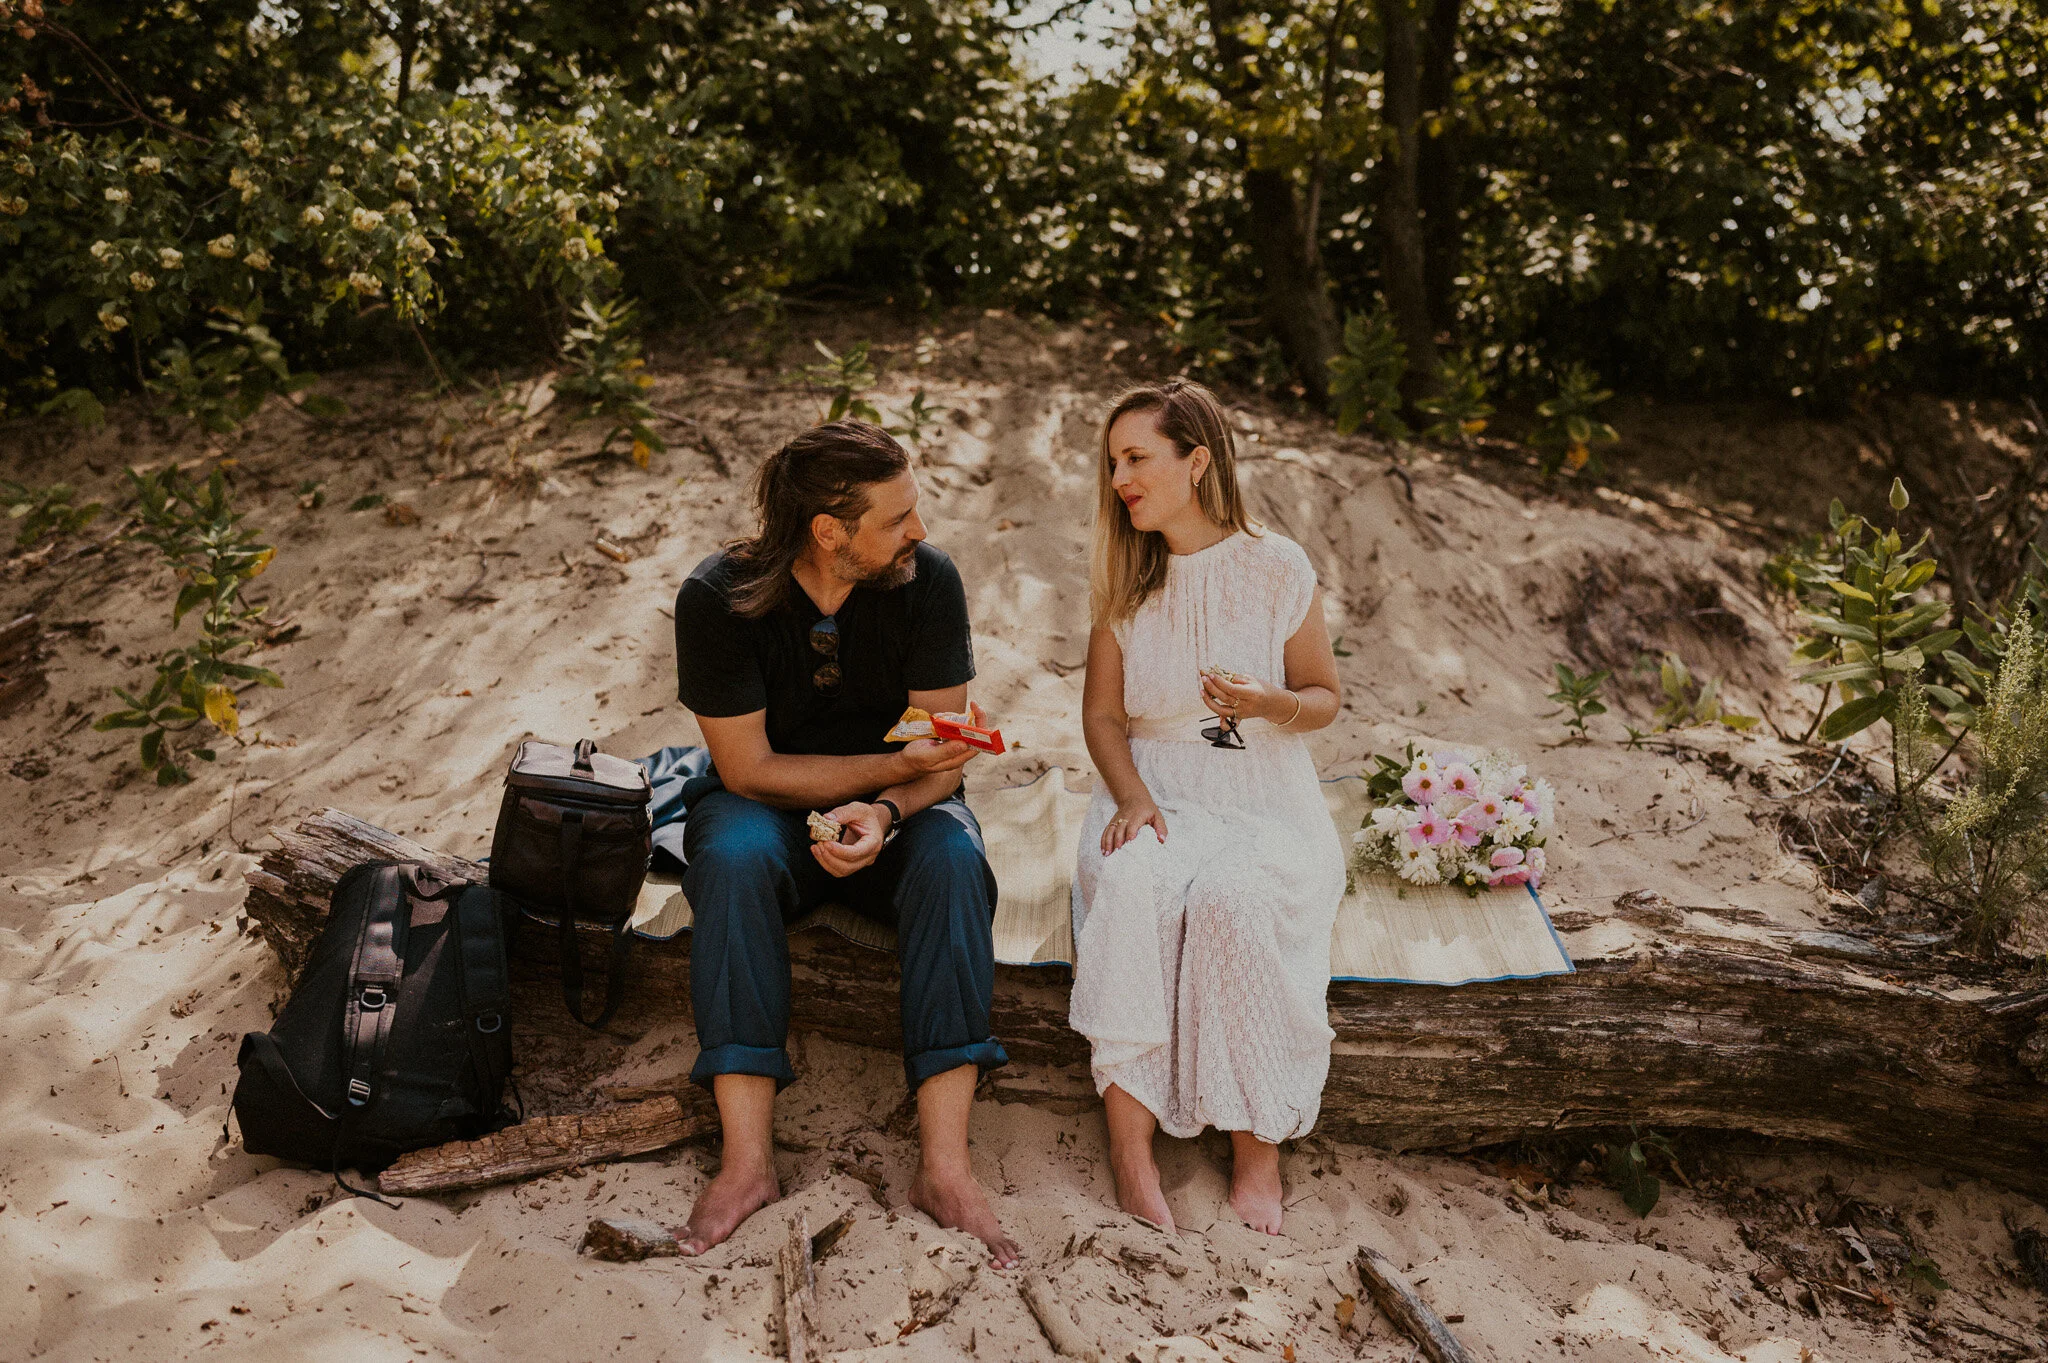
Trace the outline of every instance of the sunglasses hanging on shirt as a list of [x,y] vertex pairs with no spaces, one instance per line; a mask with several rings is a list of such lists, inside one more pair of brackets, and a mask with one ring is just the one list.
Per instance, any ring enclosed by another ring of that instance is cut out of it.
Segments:
[[808,637],[811,648],[821,659],[813,674],[812,680],[814,688],[822,695],[830,696],[836,694],[842,682],[842,673],[838,660],[839,636],[835,617],[826,616],[811,627]]

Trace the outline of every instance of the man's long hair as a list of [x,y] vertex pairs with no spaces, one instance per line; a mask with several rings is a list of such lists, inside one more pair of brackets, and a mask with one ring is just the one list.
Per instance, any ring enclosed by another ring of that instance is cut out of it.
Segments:
[[867,510],[871,486],[900,476],[911,467],[906,450],[882,428],[861,420],[841,420],[812,427],[792,439],[763,463],[756,477],[753,494],[760,528],[754,536],[731,541],[726,546],[733,572],[729,594],[729,607],[744,618],[757,619],[778,609],[788,600],[794,562],[813,541],[812,521],[819,514],[831,515],[852,530]]
[[1237,479],[1234,439],[1222,404],[1208,388],[1187,379],[1174,378],[1161,383],[1137,385],[1121,393],[1102,423],[1098,472],[1098,493],[1091,568],[1091,612],[1095,625],[1107,627],[1130,617],[1165,581],[1169,552],[1163,534],[1138,531],[1131,523],[1128,508],[1111,484],[1110,431],[1119,417],[1132,412],[1155,412],[1158,429],[1185,461],[1197,447],[1207,447],[1211,460],[1195,490],[1196,500],[1209,521],[1226,530],[1262,533],[1262,528],[1247,517]]

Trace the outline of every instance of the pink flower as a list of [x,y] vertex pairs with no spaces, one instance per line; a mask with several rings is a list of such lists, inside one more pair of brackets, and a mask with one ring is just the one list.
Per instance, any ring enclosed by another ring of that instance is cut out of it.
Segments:
[[1487,794],[1478,797],[1460,813],[1460,818],[1481,831],[1487,831],[1497,826],[1505,809],[1504,801],[1498,795]]
[[1527,788],[1522,791],[1519,798],[1524,811],[1533,816],[1540,812],[1540,802],[1534,788]]
[[1525,854],[1521,849],[1511,847],[1497,849],[1491,854],[1490,865],[1498,870],[1521,866],[1525,860]]
[[1421,816],[1408,828],[1408,836],[1417,847],[1441,845],[1450,835],[1450,823],[1444,817],[1425,807],[1421,812]]
[[1489,873],[1486,877],[1487,882],[1493,889],[1528,884],[1530,878],[1528,872],[1520,868],[1507,871]]
[[1524,864],[1529,872],[1529,883],[1532,888],[1539,887],[1547,868],[1547,858],[1543,847],[1529,848]]
[[1433,804],[1441,788],[1440,780],[1434,772],[1422,771],[1411,771],[1403,780],[1402,787],[1407,796],[1418,805],[1426,807]]
[[1441,773],[1445,791],[1467,797],[1477,797],[1480,785],[1477,775],[1469,766],[1459,763],[1446,766]]
[[1465,818],[1460,817],[1452,820],[1449,826],[1449,836],[1463,846],[1468,848],[1477,846],[1483,837],[1482,830],[1468,822]]

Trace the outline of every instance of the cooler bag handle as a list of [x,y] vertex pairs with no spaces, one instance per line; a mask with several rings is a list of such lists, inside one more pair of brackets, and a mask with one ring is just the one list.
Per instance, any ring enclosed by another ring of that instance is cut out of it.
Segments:
[[586,738],[578,741],[573,750],[574,760],[572,770],[595,773],[591,759],[597,748],[593,740]]

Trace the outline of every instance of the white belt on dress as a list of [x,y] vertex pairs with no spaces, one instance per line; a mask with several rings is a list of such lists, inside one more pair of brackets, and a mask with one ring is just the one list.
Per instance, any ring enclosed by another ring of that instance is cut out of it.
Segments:
[[[1213,712],[1204,709],[1168,717],[1130,717],[1127,721],[1127,738],[1135,739],[1205,743],[1209,741],[1201,735],[1201,728],[1215,726],[1220,721]],[[1239,722],[1239,733],[1249,736],[1271,730],[1276,726],[1262,718],[1248,718]]]

